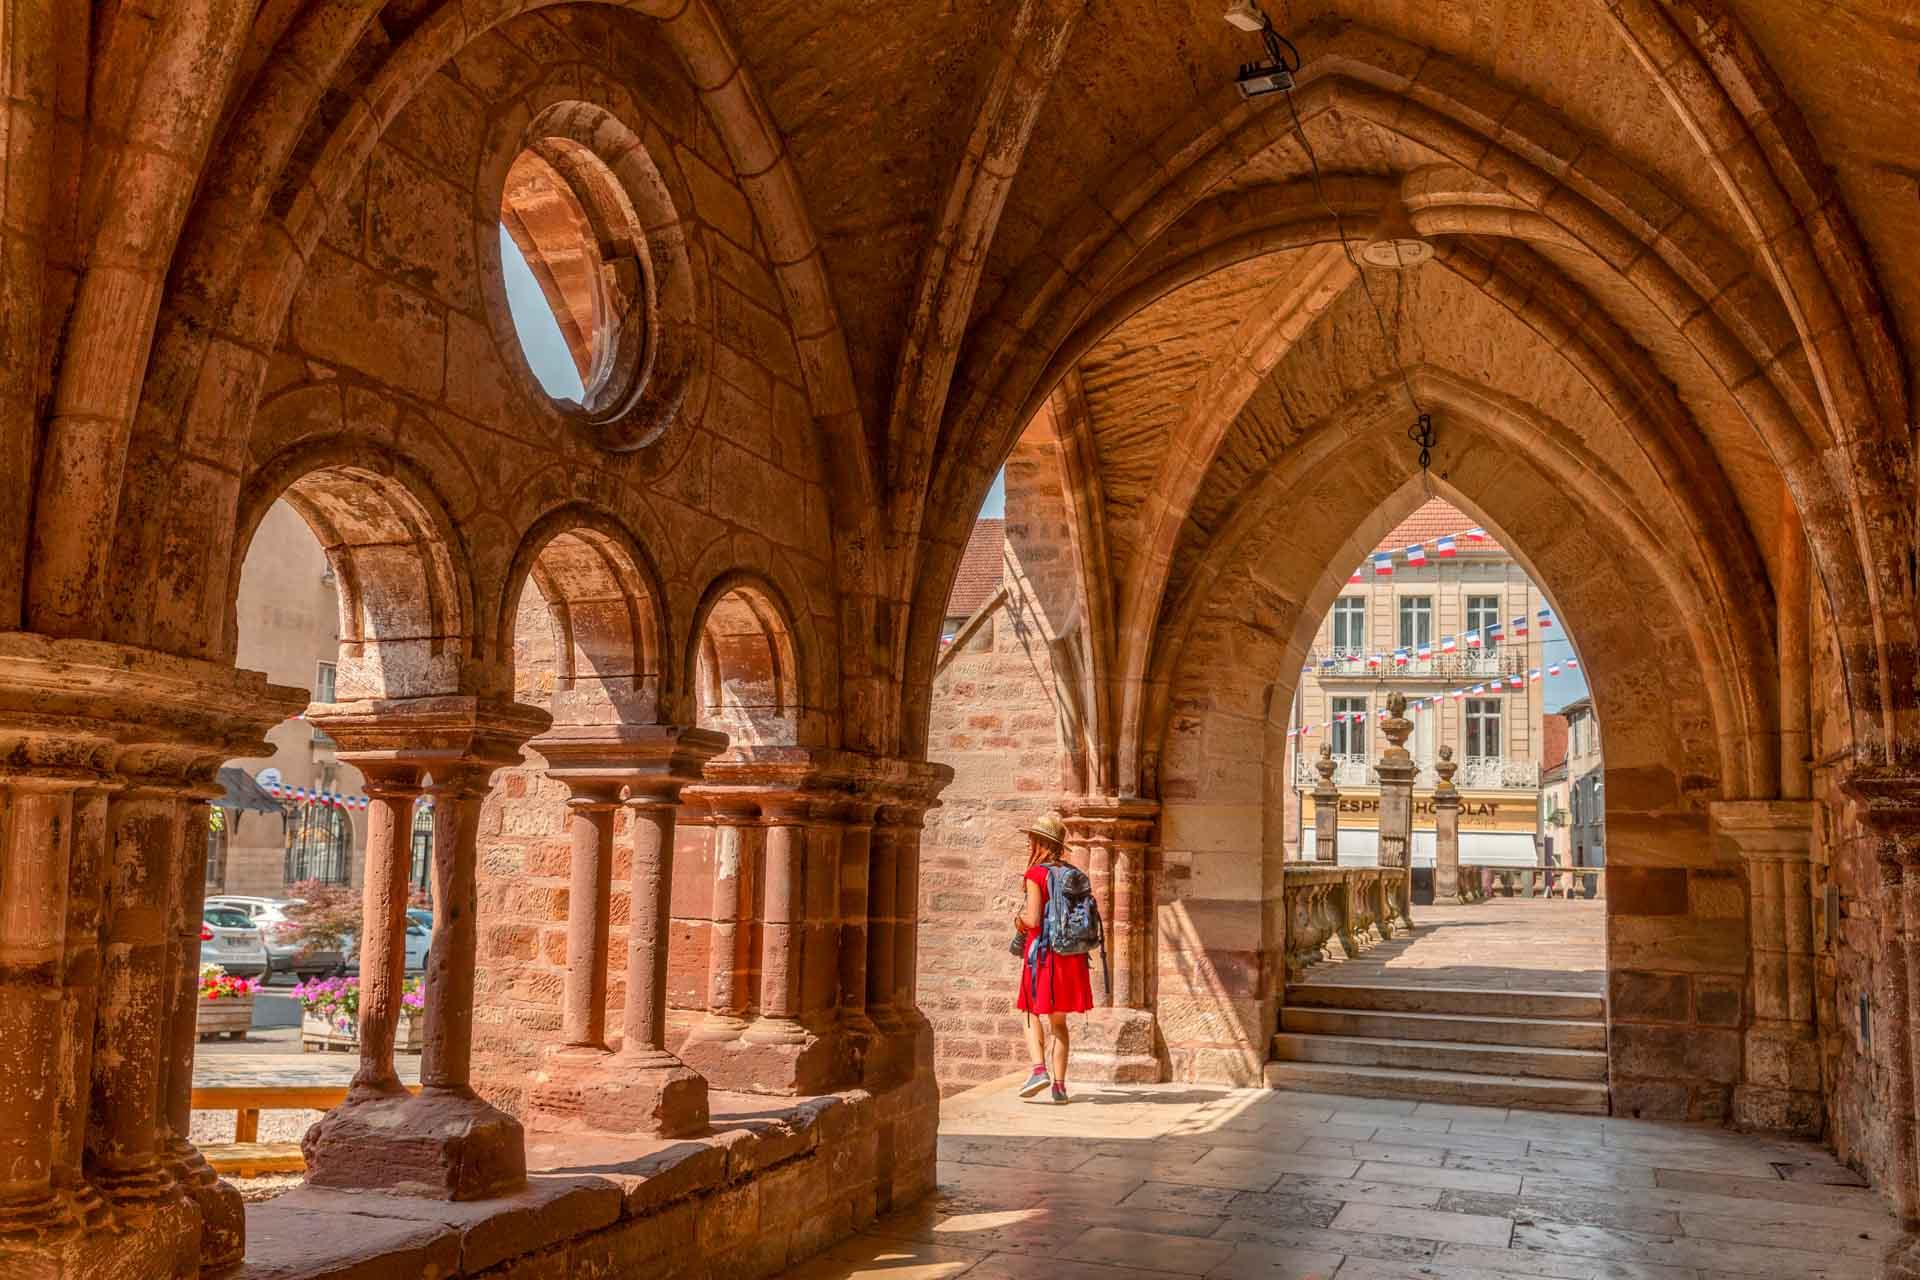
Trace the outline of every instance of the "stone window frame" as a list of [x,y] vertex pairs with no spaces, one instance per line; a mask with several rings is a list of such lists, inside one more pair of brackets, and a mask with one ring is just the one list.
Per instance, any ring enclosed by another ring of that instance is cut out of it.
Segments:
[[[1502,758],[1504,721],[1504,699],[1496,698],[1465,698],[1462,715],[1462,736],[1465,760]],[[1487,731],[1486,727],[1492,725],[1493,751],[1485,751]]]
[[[1396,597],[1396,647],[1408,650],[1410,654],[1422,644],[1432,645],[1436,642],[1435,620],[1436,616],[1435,596],[1430,592],[1415,594],[1403,594]],[[1408,624],[1424,621],[1424,635],[1419,634],[1422,629]]]
[[[1329,613],[1330,633],[1330,647],[1335,654],[1361,653],[1367,648],[1367,602],[1361,595],[1343,595],[1335,600]],[[1349,634],[1347,638],[1355,643],[1342,644],[1343,621],[1349,624],[1344,628]],[[1349,616],[1343,619],[1343,613]]]
[[[1365,759],[1371,712],[1366,695],[1342,695],[1331,697],[1329,702],[1330,720],[1329,738],[1333,755],[1338,758]],[[1357,711],[1361,717],[1358,721],[1345,719]],[[1355,751],[1356,739],[1360,748]]]
[[1482,630],[1482,648],[1489,651],[1500,645],[1500,637],[1487,637],[1484,633],[1485,628],[1502,621],[1503,596],[1496,593],[1467,593],[1463,602],[1463,631],[1468,632],[1476,630]]

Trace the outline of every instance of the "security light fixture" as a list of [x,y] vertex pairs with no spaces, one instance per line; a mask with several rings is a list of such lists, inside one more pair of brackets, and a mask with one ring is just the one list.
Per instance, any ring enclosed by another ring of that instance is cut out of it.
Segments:
[[1297,48],[1275,30],[1268,16],[1251,0],[1232,0],[1224,16],[1229,24],[1243,31],[1260,34],[1268,55],[1267,61],[1242,64],[1237,77],[1237,86],[1242,96],[1249,99],[1276,93],[1290,92],[1295,86],[1295,76],[1301,61]]

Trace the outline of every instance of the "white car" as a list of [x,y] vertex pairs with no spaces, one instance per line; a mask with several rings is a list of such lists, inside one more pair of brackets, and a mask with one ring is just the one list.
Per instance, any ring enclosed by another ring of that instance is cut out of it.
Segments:
[[298,901],[239,895],[216,895],[206,899],[207,909],[228,908],[242,912],[260,928],[268,955],[266,976],[281,972],[296,974],[303,980],[339,971],[342,966],[342,951],[335,947],[302,948],[291,936],[298,928],[287,915],[287,909],[298,905]]
[[[406,921],[404,963],[404,969],[407,974],[424,974],[431,941],[431,933],[411,911]],[[360,969],[360,952],[358,939],[353,935],[344,935],[342,944],[345,954],[344,971],[356,975]]]
[[260,930],[245,913],[234,908],[214,906],[204,909],[200,937],[200,962],[216,964],[229,973],[239,976],[261,975],[268,972],[269,958]]

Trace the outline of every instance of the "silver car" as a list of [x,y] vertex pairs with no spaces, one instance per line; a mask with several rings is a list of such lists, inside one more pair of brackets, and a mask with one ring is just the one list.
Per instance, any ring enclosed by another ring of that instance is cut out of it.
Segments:
[[268,955],[260,930],[245,913],[233,908],[216,906],[205,908],[200,934],[200,963],[217,964],[228,973],[238,976],[264,975],[268,969]]
[[300,901],[238,895],[215,895],[206,900],[208,909],[218,906],[244,912],[261,931],[267,951],[266,974],[295,973],[303,980],[340,971],[343,960],[340,947],[303,947],[295,938],[298,927],[288,914],[288,907],[298,907]]

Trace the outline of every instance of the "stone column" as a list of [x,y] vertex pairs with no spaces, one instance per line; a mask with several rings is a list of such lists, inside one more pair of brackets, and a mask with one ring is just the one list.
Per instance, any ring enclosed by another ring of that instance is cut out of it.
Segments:
[[[81,1229],[67,1190],[82,1185],[80,1151],[87,1117],[94,1018],[90,1005],[95,983],[68,965],[68,935],[75,896],[93,904],[91,928],[97,938],[102,854],[85,854],[75,816],[91,777],[81,769],[9,772],[0,793],[0,1029],[0,1256],[6,1259],[5,1241],[47,1238],[47,1247],[74,1240]],[[62,973],[66,999],[49,1000],[46,974]],[[85,866],[97,882],[91,887],[73,883]],[[103,829],[91,833],[104,845]]]
[[394,1055],[404,972],[404,927],[411,859],[412,809],[422,793],[418,767],[368,762],[364,789],[370,800],[363,878],[359,968],[360,997],[358,1014],[359,1064],[349,1092],[361,1097],[404,1094],[395,1068]]
[[206,783],[224,759],[265,754],[264,730],[306,704],[304,692],[269,685],[257,674],[120,646],[0,632],[0,1275],[50,1280],[161,1280],[232,1261],[241,1250],[244,1225],[231,1189],[222,1189],[185,1137],[193,1051]]
[[[245,1208],[237,1189],[219,1179],[190,1140],[194,1059],[196,1050],[200,938],[205,893],[209,806],[203,802],[186,805],[175,909],[171,923],[175,948],[170,960],[170,1035],[165,1074],[165,1149],[169,1171],[200,1209],[201,1228],[195,1265],[205,1270],[240,1262],[245,1252]],[[198,778],[203,800],[215,798],[219,790],[208,777]]]
[[1808,799],[1812,794],[1810,707],[1811,665],[1810,567],[1809,553],[1797,504],[1789,496],[1781,505],[1777,580],[1775,586],[1778,643],[1780,724],[1780,795],[1789,800]]
[[1312,794],[1315,802],[1315,840],[1314,861],[1334,865],[1338,860],[1338,814],[1339,792],[1334,780],[1335,763],[1332,757],[1330,744],[1323,743],[1315,767],[1318,778]]
[[706,1012],[696,1027],[685,1051],[694,1054],[696,1045],[736,1042],[746,1029],[751,996],[748,984],[752,961],[754,884],[762,833],[758,825],[758,807],[748,798],[701,786],[687,789],[688,800],[706,806],[711,833],[713,884],[708,946],[708,987]]
[[562,1048],[608,1053],[605,1031],[610,939],[610,910],[615,816],[621,806],[618,787],[608,783],[569,783],[573,793],[569,803],[571,849],[565,984],[562,1013]]
[[1148,957],[1151,947],[1150,910],[1147,897],[1149,855],[1154,843],[1160,805],[1156,801],[1116,797],[1067,797],[1060,802],[1069,847],[1083,864],[1110,869],[1110,904],[1102,903],[1106,937],[1105,953],[1092,958],[1109,972],[1104,983],[1101,974],[1095,974],[1096,1007],[1076,1035],[1073,1070],[1083,1078],[1123,1083],[1156,1082],[1165,1077],[1157,1052],[1155,1020],[1149,996]]
[[1410,912],[1411,884],[1412,786],[1417,769],[1404,744],[1414,726],[1405,718],[1406,698],[1397,691],[1388,695],[1387,717],[1381,727],[1389,743],[1376,767],[1380,784],[1379,843],[1378,857],[1380,866],[1402,870],[1397,884],[1388,885],[1389,912],[1399,917],[1405,927],[1412,928]]
[[[562,1044],[550,1049],[528,1095],[529,1123],[537,1131],[586,1130],[676,1136],[705,1129],[708,1117],[706,1081],[667,1049],[667,972],[676,816],[683,785],[699,778],[702,765],[726,745],[724,735],[674,725],[561,725],[529,744],[547,761],[547,774],[572,789],[574,848],[568,922],[568,971]],[[609,909],[616,812],[624,805],[628,815],[631,846],[627,972],[619,1052],[609,1052],[604,1026],[609,964]]]
[[1461,797],[1452,779],[1458,768],[1451,745],[1441,745],[1434,768],[1437,778],[1433,800],[1436,821],[1434,899],[1435,905],[1457,905],[1469,900],[1460,892],[1459,829]]
[[1709,813],[1716,838],[1728,843],[1744,867],[1747,879],[1749,949],[1748,1014],[1742,1083],[1734,1090],[1734,1118],[1743,1126],[1810,1137],[1820,1135],[1824,1116],[1818,1034],[1816,1024],[1810,848],[1813,805],[1808,801],[1714,802]]
[[839,913],[838,996],[839,1015],[851,1059],[851,1079],[863,1078],[865,1061],[881,1031],[867,1009],[873,825],[877,805],[856,801],[843,804],[836,815],[839,822]]
[[[461,1201],[508,1195],[525,1186],[524,1136],[519,1122],[477,1097],[470,1082],[477,935],[475,926],[478,813],[494,770],[521,761],[520,747],[551,723],[546,713],[508,702],[464,695],[337,704],[310,710],[308,719],[336,740],[340,758],[362,770],[372,800],[364,888],[360,1030],[363,1063],[345,1102],[310,1128],[303,1141],[310,1185],[387,1190],[391,1193]],[[438,912],[426,983],[421,1092],[412,1096],[399,1085],[392,1059],[404,969],[404,929],[413,799],[428,774],[435,797],[434,894]]]

